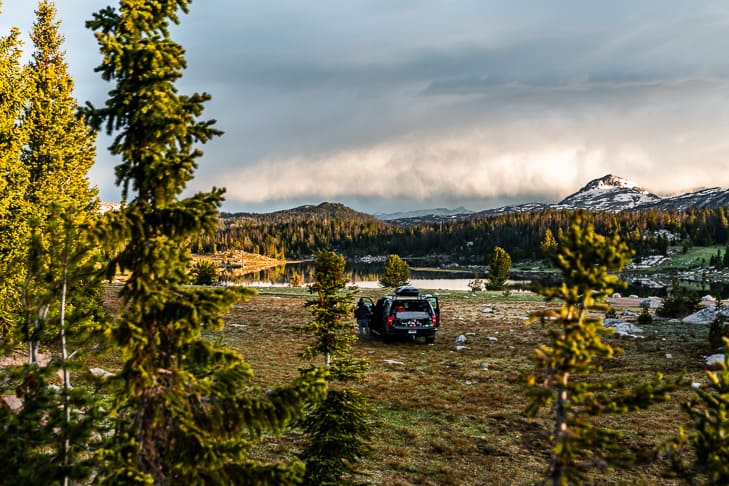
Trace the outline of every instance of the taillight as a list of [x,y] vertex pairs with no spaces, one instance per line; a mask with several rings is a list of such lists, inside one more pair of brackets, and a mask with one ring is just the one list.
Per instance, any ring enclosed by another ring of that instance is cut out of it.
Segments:
[[387,325],[391,327],[393,326],[393,316],[389,315],[387,319]]
[[431,315],[432,325],[432,326],[437,327],[437,317],[438,316],[434,315],[432,317]]

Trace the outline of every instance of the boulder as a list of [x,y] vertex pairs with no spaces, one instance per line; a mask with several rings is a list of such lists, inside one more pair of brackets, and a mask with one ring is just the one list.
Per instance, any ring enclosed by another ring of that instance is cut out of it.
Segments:
[[611,328],[615,329],[615,334],[625,337],[642,338],[644,337],[638,334],[644,332],[641,328],[633,324],[623,321],[619,319],[605,319],[603,323],[604,327]]
[[663,304],[662,299],[658,297],[650,297],[643,299],[640,303],[640,307],[642,308],[655,309],[660,308]]
[[716,316],[715,305],[708,305],[704,308],[695,313],[683,318],[681,322],[685,324],[689,324],[706,325],[711,324],[714,320]]
[[712,366],[724,362],[725,358],[724,354],[715,354],[708,356],[705,361],[707,366]]

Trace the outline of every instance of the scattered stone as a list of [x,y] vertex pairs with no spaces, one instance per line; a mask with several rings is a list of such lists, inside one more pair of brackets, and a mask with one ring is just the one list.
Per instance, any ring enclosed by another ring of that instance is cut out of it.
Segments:
[[614,328],[617,335],[624,337],[642,338],[644,337],[638,334],[644,332],[641,328],[633,324],[623,321],[619,319],[605,319],[603,323],[604,327],[609,328]]
[[713,366],[713,365],[722,363],[725,359],[724,354],[714,354],[708,357],[707,357],[705,361],[707,366]]
[[696,382],[692,382],[691,384],[691,388],[696,389],[700,388],[701,387],[701,383]]
[[716,298],[709,294],[706,295],[701,298],[702,301],[716,302]]
[[630,297],[628,298],[637,299],[640,297],[638,295],[632,294],[628,296]]
[[614,298],[622,298],[622,295],[620,293],[616,292],[614,293],[613,293],[611,297]]
[[91,368],[89,371],[92,375],[100,377],[108,377],[113,375],[112,373],[105,370],[101,368],[95,367],[96,368]]
[[493,336],[490,336],[486,338],[490,341],[496,342],[497,340],[498,342],[498,338]]
[[461,344],[467,342],[467,339],[465,335],[460,335],[455,338],[456,345],[457,344]]
[[488,365],[485,363],[481,363],[480,365],[480,369],[486,371],[488,371]]
[[682,319],[681,323],[688,324],[707,325],[712,323],[716,316],[715,305],[708,305],[703,309]]
[[469,348],[466,346],[456,346],[455,349],[457,351],[461,351]]
[[23,400],[18,397],[10,395],[0,397],[0,406],[4,406],[15,412],[21,409],[23,404]]
[[638,315],[637,313],[630,311],[626,309],[621,312],[621,316],[626,317],[637,317]]
[[672,359],[672,354],[670,353],[666,353],[665,355],[666,359]]
[[468,332],[464,334],[466,335],[464,336],[474,336],[477,334],[473,332]]
[[662,307],[663,303],[662,299],[658,297],[648,297],[640,302],[640,308],[656,309]]
[[383,361],[385,364],[396,365],[404,365],[404,362],[388,359],[387,359]]
[[493,308],[489,307],[484,307],[482,310],[483,313],[493,313]]

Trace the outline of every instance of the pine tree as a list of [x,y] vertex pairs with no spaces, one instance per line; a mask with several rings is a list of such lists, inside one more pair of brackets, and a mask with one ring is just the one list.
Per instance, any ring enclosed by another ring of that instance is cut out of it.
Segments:
[[363,379],[367,368],[366,361],[353,359],[349,354],[353,344],[357,339],[351,332],[353,290],[346,287],[348,281],[345,274],[345,259],[333,251],[319,251],[315,261],[315,279],[309,290],[317,296],[306,302],[314,318],[307,329],[316,338],[302,351],[302,357],[312,361],[318,356],[324,356],[324,368],[328,373],[330,385],[325,399],[313,403],[303,424],[310,441],[301,456],[307,463],[304,485],[330,485],[353,484],[353,478],[357,473],[355,466],[360,459],[369,455],[371,448],[368,441],[372,433],[372,426],[369,420],[369,407],[365,397],[358,391],[345,388],[344,383]]
[[[51,2],[41,1],[36,12],[37,18],[31,33],[34,49],[31,63],[26,71],[27,95],[22,125],[27,135],[27,143],[23,148],[22,159],[29,173],[30,182],[25,196],[33,211],[31,226],[39,237],[39,250],[34,265],[40,264],[45,267],[35,271],[48,271],[48,264],[60,260],[58,241],[50,241],[52,233],[77,234],[74,228],[49,230],[49,226],[70,222],[77,228],[89,226],[96,218],[97,211],[96,190],[89,187],[87,176],[95,157],[95,135],[77,115],[78,105],[72,95],[73,81],[69,75],[61,47],[64,39],[59,32],[55,6]],[[49,314],[49,305],[32,305],[28,300],[39,300],[30,294],[47,292],[41,281],[26,273],[26,282],[33,284],[26,286],[25,299],[26,326],[33,329],[28,337],[31,362],[37,362],[38,343],[44,332],[44,321],[55,319],[58,314],[58,306]],[[68,302],[72,305],[78,299],[86,301],[91,294],[86,286],[82,292],[73,292]],[[96,256],[88,247],[82,250],[72,241],[68,253],[76,254],[87,249],[88,261]],[[52,274],[50,281],[57,282],[61,276]],[[57,329],[51,329],[51,334],[57,335]]]
[[608,413],[623,413],[646,407],[652,403],[669,399],[668,394],[676,385],[664,383],[659,375],[653,382],[636,385],[632,390],[621,390],[617,384],[592,382],[587,379],[590,374],[602,370],[594,360],[599,357],[610,358],[619,350],[603,342],[600,336],[609,332],[594,313],[608,311],[605,298],[622,285],[617,276],[611,273],[620,269],[631,258],[631,252],[617,236],[609,238],[596,234],[592,225],[584,225],[582,211],[575,214],[570,230],[560,238],[560,249],[552,261],[563,274],[563,283],[557,287],[541,289],[540,293],[548,299],[561,299],[563,303],[558,319],[548,329],[548,343],[537,348],[535,358],[536,372],[528,377],[527,387],[530,400],[526,413],[535,417],[541,408],[550,407],[555,422],[549,440],[550,451],[549,480],[554,486],[585,482],[591,466],[602,461],[619,466],[628,465],[632,459],[615,441],[621,436],[618,432],[595,425],[591,418]]
[[540,250],[543,257],[547,258],[551,258],[551,257],[557,249],[558,244],[550,228],[548,228],[545,233],[544,239],[540,243]]
[[[28,348],[27,364],[8,366],[0,371],[2,392],[13,391],[22,402],[18,413],[0,412],[3,427],[0,431],[0,455],[5,459],[0,467],[0,478],[11,484],[34,484],[85,480],[90,474],[89,443],[97,417],[97,399],[83,386],[71,387],[71,371],[83,373],[83,347],[95,323],[100,301],[100,289],[95,278],[95,254],[83,231],[95,217],[95,192],[89,189],[86,174],[93,161],[93,135],[75,115],[77,105],[71,94],[72,86],[60,48],[63,39],[59,34],[53,5],[44,1],[39,4],[31,36],[35,48],[30,64],[23,72],[23,112],[17,123],[24,142],[20,156],[29,177],[24,196],[31,235],[24,241],[25,248],[21,290],[22,312],[2,342],[6,355],[18,350],[15,343],[23,342]],[[40,360],[40,343],[53,359]],[[69,349],[72,345],[76,358],[71,361]]]
[[409,284],[410,275],[410,269],[406,261],[403,260],[399,255],[391,254],[386,259],[384,265],[384,272],[382,277],[380,280],[380,285],[384,287],[396,287]]
[[509,270],[511,266],[511,256],[502,247],[495,247],[490,260],[489,281],[487,285],[487,289],[492,290],[503,290],[507,279]]
[[97,69],[105,80],[116,82],[104,107],[89,110],[95,124],[116,135],[109,151],[122,159],[115,172],[126,204],[121,212],[110,212],[100,231],[112,253],[108,271],[111,276],[118,268],[131,273],[121,292],[122,306],[111,334],[122,355],[123,367],[115,378],[115,431],[101,455],[105,463],[98,480],[110,483],[207,484],[289,484],[302,479],[303,467],[299,462],[288,465],[263,464],[247,459],[247,450],[261,435],[279,432],[301,415],[304,403],[324,393],[325,383],[320,373],[309,372],[291,385],[265,392],[251,384],[252,371],[239,355],[201,338],[202,328],[221,329],[222,315],[233,303],[252,292],[236,288],[199,289],[186,287],[190,242],[215,231],[223,190],[217,189],[182,199],[177,199],[192,178],[201,152],[196,147],[221,133],[213,128],[214,121],[199,121],[208,94],[180,95],[175,86],[186,65],[183,48],[170,38],[170,23],[178,23],[180,12],[187,13],[190,0],[121,0],[118,9],[109,7],[99,11],[87,25],[95,31],[105,60]]
[[21,151],[26,142],[24,130],[18,123],[21,117],[25,99],[25,77],[20,62],[21,50],[20,31],[14,27],[7,36],[0,37],[0,338],[5,337],[16,326],[21,310],[21,292],[28,239],[30,235],[29,220],[30,211],[25,196],[29,182],[29,175],[20,158]]
[[[709,381],[709,389],[694,388],[694,397],[689,401],[682,404],[682,409],[690,416],[692,429],[687,435],[682,428],[677,438],[669,445],[668,450],[674,472],[692,484],[701,484],[722,485],[729,484],[729,353],[725,353],[724,360],[718,364],[719,370],[706,370]],[[693,460],[690,464],[686,459],[689,450],[693,451]],[[729,339],[724,338],[725,350],[729,348]]]

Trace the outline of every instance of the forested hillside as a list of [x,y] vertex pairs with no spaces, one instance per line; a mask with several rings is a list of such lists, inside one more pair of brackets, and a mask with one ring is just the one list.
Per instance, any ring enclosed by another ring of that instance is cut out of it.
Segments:
[[[573,210],[549,210],[495,215],[475,215],[463,218],[405,226],[386,223],[338,204],[325,203],[318,206],[305,206],[291,210],[267,214],[221,214],[217,234],[205,236],[192,246],[195,252],[208,252],[214,250],[238,249],[280,258],[300,258],[310,256],[319,247],[330,247],[351,256],[355,255],[395,253],[410,256],[445,255],[456,261],[481,263],[496,245],[506,249],[515,260],[541,258],[540,244],[549,228],[555,236],[567,229]],[[729,208],[674,211],[647,210],[618,212],[588,212],[586,218],[602,234],[617,232],[637,254],[665,253],[670,244],[703,246],[729,243]]]

